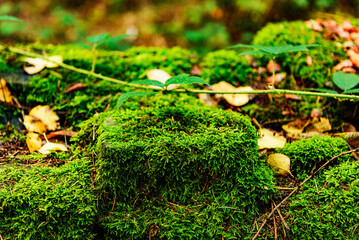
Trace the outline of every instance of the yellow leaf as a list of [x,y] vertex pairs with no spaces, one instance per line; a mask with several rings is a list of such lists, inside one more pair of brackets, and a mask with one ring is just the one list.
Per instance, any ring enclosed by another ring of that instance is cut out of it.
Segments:
[[283,148],[286,143],[286,138],[282,136],[281,136],[274,132],[268,129],[263,128],[259,130],[259,133],[261,137],[258,140],[259,149],[272,148]]
[[12,97],[10,92],[6,85],[6,81],[3,79],[1,79],[0,82],[0,101],[10,103],[12,103]]
[[[215,84],[210,87],[214,91],[225,92],[223,91],[238,92],[247,92],[254,91],[252,90],[254,89],[249,86],[245,87],[239,87],[237,88],[233,86],[230,83],[223,81],[220,82]],[[234,106],[242,106],[246,104],[250,100],[249,95],[250,94],[223,94],[223,98],[230,104]]]
[[[157,69],[153,69],[146,72],[147,78],[151,80],[156,80],[161,82],[164,84],[170,77],[171,79],[171,75],[164,71],[165,70]],[[168,86],[167,89],[171,90],[172,89],[178,88],[181,85],[177,84],[172,84]],[[155,88],[159,88],[161,87],[157,87]]]
[[56,129],[58,125],[57,120],[58,122],[59,118],[55,112],[48,106],[47,105],[43,106],[39,105],[40,106],[37,106],[30,111],[29,115],[41,120],[46,126],[47,130],[51,130],[49,131],[56,130]]
[[42,144],[42,140],[40,138],[39,134],[31,132],[30,131],[27,135],[26,143],[29,149],[30,153],[31,153],[35,151],[40,149]]
[[42,133],[46,132],[46,125],[39,119],[35,117],[27,115],[25,115],[24,118],[24,124],[26,128],[29,132],[33,132]]
[[64,144],[60,143],[56,143],[48,142],[38,150],[39,152],[46,155],[46,154],[50,154],[52,150],[53,151],[68,151],[67,147]]
[[32,75],[37,73],[41,71],[45,68],[46,64],[46,61],[42,59],[38,58],[24,58],[24,61],[28,63],[33,66],[24,66],[24,71],[29,74]]
[[283,130],[287,132],[289,136],[297,136],[303,132],[305,128],[310,122],[309,120],[304,120],[298,119],[294,121],[282,126]]
[[322,117],[318,118],[313,118],[312,122],[311,123],[311,127],[307,129],[309,130],[307,131],[316,131],[321,133],[323,132],[330,131],[332,129],[331,125],[329,121],[329,119]]
[[60,65],[56,64],[59,63],[63,63],[63,59],[62,56],[58,55],[54,55],[56,56],[52,56],[48,58],[51,60],[56,62],[58,62],[56,63],[48,61],[46,61],[46,67],[49,68],[55,68],[59,66]]
[[275,153],[270,155],[269,154],[267,162],[277,174],[284,176],[291,175],[293,178],[293,176],[290,171],[290,161],[289,157],[283,154],[277,153]]

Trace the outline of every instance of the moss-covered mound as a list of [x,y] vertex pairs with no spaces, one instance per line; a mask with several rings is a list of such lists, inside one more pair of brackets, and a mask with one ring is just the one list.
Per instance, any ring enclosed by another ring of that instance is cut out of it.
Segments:
[[206,55],[201,63],[202,70],[201,77],[205,78],[210,84],[214,84],[221,81],[225,81],[230,83],[235,86],[239,84],[239,85],[243,86],[248,85],[249,81],[252,76],[253,72],[249,61],[243,55],[239,55],[236,51],[230,50],[219,50]]
[[0,168],[0,232],[3,239],[91,239],[93,235],[91,229],[95,219],[96,211],[94,202],[96,198],[94,194],[90,179],[90,166],[88,161],[79,160],[67,164],[59,168],[40,167],[36,168],[24,168],[16,167]]
[[[259,46],[279,46],[286,45],[319,44],[319,47],[312,48],[312,50],[308,52],[290,53],[281,54],[277,56],[276,60],[286,72],[293,75],[294,79],[299,82],[304,81],[305,87],[324,87],[326,82],[329,82],[325,85],[331,86],[332,68],[339,61],[333,57],[336,56],[345,56],[345,52],[342,48],[331,41],[323,39],[322,35],[319,33],[307,28],[302,20],[294,22],[270,23],[260,30],[255,36],[252,44]],[[259,60],[264,67],[272,57],[268,55],[259,56]],[[311,56],[313,60],[312,64],[308,65],[306,58],[307,56]]]
[[[350,150],[346,140],[342,138],[338,137],[331,137],[327,136],[319,137],[316,136],[308,139],[302,139],[286,145],[284,148],[278,151],[288,156],[291,160],[291,170],[293,174],[299,177],[302,177],[310,173],[314,170],[333,157],[341,153]],[[351,156],[349,155],[345,155],[340,157],[333,161],[332,165],[338,163],[349,160]]]
[[359,199],[359,186],[358,182],[359,176],[359,162],[345,162],[333,168],[325,173],[325,179],[310,182],[305,185],[303,192],[299,194],[291,201],[288,213],[290,224],[291,239],[359,239],[358,235],[359,209],[358,203]]
[[88,121],[89,127],[83,127],[84,131],[77,136],[77,144],[89,141],[94,136],[93,129],[99,127],[95,134],[98,138],[94,149],[97,157],[96,164],[96,181],[102,200],[102,223],[107,231],[109,239],[118,238],[144,238],[148,236],[156,236],[160,238],[235,238],[246,235],[249,231],[250,220],[270,198],[273,192],[273,179],[271,171],[258,157],[257,134],[249,119],[240,114],[229,111],[217,110],[203,106],[175,104],[154,108],[143,108],[139,110],[125,110],[100,114],[96,119]]

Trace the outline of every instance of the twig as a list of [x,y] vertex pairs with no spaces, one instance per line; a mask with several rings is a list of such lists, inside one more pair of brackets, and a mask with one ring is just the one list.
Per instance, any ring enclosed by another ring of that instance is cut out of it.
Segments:
[[[276,224],[275,215],[273,215],[273,219],[274,229],[275,238],[274,236],[275,240],[279,239],[278,238],[277,233],[277,229]],[[271,207],[273,210],[273,204],[272,202]]]
[[[280,217],[283,224],[285,228],[289,230],[290,229],[287,224],[281,213],[280,209],[278,207],[277,211],[279,215],[279,217]],[[276,207],[275,203],[273,201],[274,206]]]
[[267,221],[282,204],[286,201],[303,185],[309,180],[317,173],[323,168],[329,164],[330,162],[343,155],[349,154],[354,152],[359,151],[359,148],[358,148],[345,152],[342,153],[333,157],[325,163],[320,167],[306,179],[302,182],[296,187],[295,187],[293,191],[278,204],[270,213],[265,219],[261,226],[260,227],[257,232],[252,239],[253,240],[255,240],[258,236],[260,232],[266,223]]
[[[120,80],[115,78],[109,77],[83,69],[72,66],[67,64],[54,61],[42,55],[30,52],[28,52],[18,48],[11,47],[3,48],[2,48],[11,52],[19,54],[30,57],[39,58],[43,59],[47,61],[55,63],[64,68],[80,73],[98,78],[103,80],[112,82],[137,88],[148,89],[155,91],[163,91],[163,89],[159,89],[154,86],[148,86],[140,84],[135,84]],[[331,98],[335,98],[346,99],[350,100],[359,101],[359,95],[337,94],[317,92],[303,91],[280,89],[270,89],[268,90],[257,90],[251,91],[250,94],[289,94],[309,96],[315,96]],[[174,89],[165,91],[171,92],[194,93],[196,94],[200,93],[217,94],[248,94],[249,92],[247,91],[238,92],[202,90],[195,89]]]

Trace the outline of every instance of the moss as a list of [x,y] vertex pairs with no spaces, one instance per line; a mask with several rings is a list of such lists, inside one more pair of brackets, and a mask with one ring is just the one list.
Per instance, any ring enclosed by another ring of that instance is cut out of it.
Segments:
[[[314,169],[320,167],[320,165],[327,161],[333,157],[341,153],[349,150],[349,147],[345,139],[337,137],[332,137],[326,136],[320,137],[316,137],[318,136],[307,139],[302,139],[291,143],[286,145],[283,149],[278,150],[279,152],[284,154],[288,156],[291,160],[291,169],[292,173],[302,179],[306,174],[308,174]],[[333,161],[331,165],[345,161],[347,161],[350,159],[350,155],[345,155],[340,157]]]
[[90,173],[89,162],[84,160],[79,160],[67,164],[59,168],[39,167],[41,168],[18,168],[20,167],[0,169],[0,230],[1,234],[4,239],[91,239],[92,235],[90,229],[94,221],[96,210],[94,206],[95,195],[93,194],[90,179]]
[[358,214],[359,208],[358,204],[359,198],[359,187],[358,183],[359,175],[359,162],[346,162],[332,168],[325,173],[325,180],[311,181],[306,184],[302,193],[297,195],[291,202],[287,213],[289,217],[287,221],[290,225],[290,234],[291,239],[359,239],[357,231],[359,218]]
[[[86,123],[90,124],[76,137],[77,144],[86,143],[94,137],[98,138],[94,149],[96,153],[97,186],[103,200],[102,221],[110,236],[119,236],[123,238],[139,237],[144,238],[154,225],[149,224],[155,221],[159,229],[157,237],[192,238],[208,236],[212,238],[224,237],[233,238],[248,234],[250,220],[269,199],[273,192],[273,172],[259,160],[256,131],[248,119],[240,114],[230,111],[216,110],[205,106],[189,105],[175,102],[136,110],[127,110],[103,113]],[[199,221],[192,230],[191,221]],[[115,203],[112,214],[108,214]],[[236,228],[231,228],[232,225],[240,225]],[[176,209],[175,205],[184,206]],[[193,209],[188,211],[182,209]]]
[[[333,42],[325,40],[321,35],[321,34],[307,28],[303,21],[298,21],[294,22],[290,22],[272,23],[268,24],[257,33],[253,41],[253,45],[264,46],[278,46],[292,44],[292,45],[311,44],[320,44],[320,47],[312,48],[312,50],[308,52],[291,53],[281,54],[275,59],[288,74],[287,76],[293,75],[298,82],[304,81],[305,87],[324,87],[326,82],[331,82],[332,68],[338,63],[334,56],[345,56],[344,50],[342,49]],[[262,66],[266,65],[270,59],[269,55],[264,55],[258,58]],[[308,66],[306,62],[306,56],[311,56],[313,60],[313,65]]]
[[202,70],[201,77],[205,78],[210,84],[214,84],[221,81],[226,81],[230,83],[235,86],[240,85],[248,85],[249,81],[252,77],[253,72],[248,60],[243,55],[239,55],[237,52],[230,50],[220,50],[218,51],[212,52],[206,55],[201,64]]

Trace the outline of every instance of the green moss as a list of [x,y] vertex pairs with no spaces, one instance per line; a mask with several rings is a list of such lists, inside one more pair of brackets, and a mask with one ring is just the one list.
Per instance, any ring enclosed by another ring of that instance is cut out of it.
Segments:
[[[270,198],[273,192],[273,180],[272,171],[259,160],[256,131],[247,118],[240,114],[230,111],[216,110],[208,107],[196,105],[187,105],[173,101],[172,105],[168,100],[162,101],[166,104],[135,110],[124,110],[117,112],[106,112],[87,122],[89,126],[85,127],[76,138],[77,144],[88,143],[94,136],[98,139],[95,147],[96,159],[96,181],[103,200],[102,221],[109,235],[125,238],[138,237],[144,238],[155,221],[160,230],[155,236],[162,238],[210,237],[215,238],[223,237],[234,238],[248,234],[251,219]],[[198,221],[192,230],[192,221]],[[108,215],[114,204],[113,214]],[[176,205],[185,206],[177,210]],[[230,228],[234,225],[240,225],[235,228]]]
[[359,219],[358,213],[359,209],[358,203],[359,199],[359,186],[358,182],[359,176],[359,162],[345,162],[333,168],[325,173],[325,180],[309,181],[304,187],[304,191],[296,196],[291,202],[288,213],[289,218],[287,221],[290,225],[290,234],[291,239],[358,239],[358,235],[357,230]]
[[[330,159],[335,156],[350,149],[345,139],[337,137],[322,136],[324,137],[314,137],[307,139],[302,139],[291,143],[286,145],[283,149],[278,150],[279,152],[284,154],[288,156],[291,160],[291,172],[295,175],[301,178],[310,173],[314,168],[318,168],[322,164]],[[332,166],[336,163],[350,160],[350,155],[345,155],[334,160]]]
[[231,50],[221,50],[219,51],[212,52],[206,55],[201,64],[202,70],[201,77],[205,78],[210,84],[214,84],[221,81],[226,81],[230,83],[235,86],[240,85],[248,85],[253,73],[252,69],[249,64],[249,62],[244,56],[240,55],[236,52]]
[[[253,41],[253,45],[264,46],[278,46],[292,44],[292,45],[311,44],[320,44],[321,47],[312,48],[312,51],[306,52],[281,54],[275,59],[287,73],[292,74],[297,81],[300,82],[304,81],[305,87],[324,87],[326,82],[331,83],[332,67],[338,63],[333,56],[345,56],[344,50],[342,49],[333,42],[324,40],[321,34],[307,28],[302,20],[295,22],[291,22],[271,23],[267,25],[257,33]],[[258,58],[262,66],[266,66],[271,57],[267,55],[264,55]],[[308,67],[306,60],[306,56],[311,56],[313,60],[313,64]]]
[[90,176],[89,161],[80,160],[79,161],[71,162],[59,168],[39,167],[41,168],[18,168],[20,167],[0,169],[0,230],[1,234],[4,239],[91,239],[92,235],[89,230],[93,224],[96,211],[94,204],[95,197],[92,191]]

